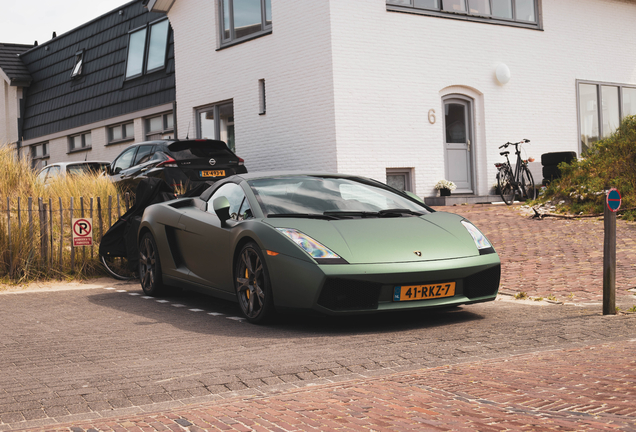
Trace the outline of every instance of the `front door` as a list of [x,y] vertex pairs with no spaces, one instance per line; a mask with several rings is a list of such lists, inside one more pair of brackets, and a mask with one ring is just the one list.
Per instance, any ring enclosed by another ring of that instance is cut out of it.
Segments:
[[443,100],[444,108],[445,143],[446,179],[454,182],[457,187],[454,193],[473,193],[473,181],[472,132],[472,105],[470,100],[461,98],[454,97]]

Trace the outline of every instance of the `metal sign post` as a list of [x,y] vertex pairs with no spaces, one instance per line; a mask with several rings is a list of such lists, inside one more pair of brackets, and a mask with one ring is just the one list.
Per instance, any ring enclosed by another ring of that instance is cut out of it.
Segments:
[[616,213],[619,209],[621,204],[621,196],[617,189],[610,189],[606,198],[606,204],[604,212],[604,249],[603,272],[603,315],[611,315],[616,314],[615,295],[616,273]]

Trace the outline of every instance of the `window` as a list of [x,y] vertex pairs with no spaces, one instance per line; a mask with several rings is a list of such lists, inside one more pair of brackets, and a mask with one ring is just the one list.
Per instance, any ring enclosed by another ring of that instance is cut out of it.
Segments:
[[132,166],[133,159],[137,150],[137,147],[131,147],[122,153],[114,162],[112,166],[113,173],[117,174],[126,169]]
[[386,0],[388,10],[406,12],[445,17],[500,24],[506,24],[534,28],[539,28],[539,20],[540,0]]
[[411,178],[411,168],[386,168],[386,184],[396,189],[403,191],[412,191]]
[[69,137],[69,152],[85,150],[86,149],[90,149],[92,145],[92,137],[91,132],[87,132],[81,134]]
[[578,81],[578,96],[580,149],[581,154],[587,151],[594,142],[608,137],[618,129],[621,119],[626,116],[636,114],[636,86],[630,87],[618,84],[613,84],[586,82]]
[[75,54],[75,58],[74,67],[72,72],[71,77],[76,77],[82,74],[83,68],[83,62],[84,50],[80,51]]
[[160,115],[144,119],[146,140],[165,139],[172,139],[174,130],[174,121],[173,112]]
[[265,80],[260,78],[259,83],[259,114],[262,115],[266,114],[266,99],[265,84]]
[[252,217],[252,212],[243,190],[239,185],[232,183],[227,183],[214,192],[208,201],[208,205],[207,212],[214,213],[213,203],[216,198],[222,197],[226,197],[230,205],[230,210],[229,208],[230,215],[233,220],[241,221]]
[[134,124],[132,123],[128,123],[110,127],[108,129],[108,143],[116,143],[125,141],[134,140]]
[[211,139],[224,141],[230,150],[235,152],[235,136],[234,129],[233,102],[219,104],[197,109],[197,121],[198,125],[197,136],[199,138]]
[[221,45],[224,45],[251,39],[258,36],[271,33],[272,26],[271,9],[271,0],[224,0],[219,1],[221,25]]
[[129,38],[126,68],[126,79],[133,78],[165,68],[168,39],[169,21],[165,18],[157,22],[152,23],[129,33]]
[[40,169],[48,164],[45,159],[49,158],[48,149],[48,143],[42,143],[40,144],[30,145],[31,165],[33,169]]

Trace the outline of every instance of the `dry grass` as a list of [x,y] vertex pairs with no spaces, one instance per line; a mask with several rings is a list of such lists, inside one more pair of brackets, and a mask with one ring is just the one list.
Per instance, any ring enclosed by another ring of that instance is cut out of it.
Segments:
[[[107,230],[109,221],[108,208],[108,196],[112,197],[113,207],[110,213],[112,224],[118,219],[117,202],[117,189],[106,177],[91,174],[58,178],[47,186],[38,180],[27,159],[17,160],[15,151],[3,145],[0,149],[0,282],[11,283],[22,283],[37,280],[54,278],[63,279],[83,279],[103,273],[97,259],[100,233],[97,211],[97,197],[101,199],[103,231]],[[73,217],[82,217],[80,207],[83,200],[84,217],[90,217],[90,205],[93,198],[93,240],[95,245],[92,250],[87,247],[71,248],[71,198],[73,198]],[[41,222],[42,212],[38,212],[40,199],[46,207],[46,225]],[[33,199],[30,213],[29,198]],[[123,213],[125,209],[120,207],[119,212]],[[45,239],[40,234],[45,232]]]

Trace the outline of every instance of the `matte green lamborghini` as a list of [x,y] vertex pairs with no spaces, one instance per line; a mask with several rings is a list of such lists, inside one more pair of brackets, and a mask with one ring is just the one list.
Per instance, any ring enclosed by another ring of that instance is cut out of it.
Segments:
[[180,199],[153,205],[145,209],[138,233],[140,256],[139,272],[142,288],[147,295],[159,295],[168,285],[192,289],[238,302],[247,320],[257,323],[266,321],[277,312],[308,311],[338,315],[450,306],[495,300],[500,282],[500,260],[490,242],[475,226],[461,216],[432,210],[417,198],[371,179],[337,174],[253,173],[232,176],[216,183],[198,197]]

